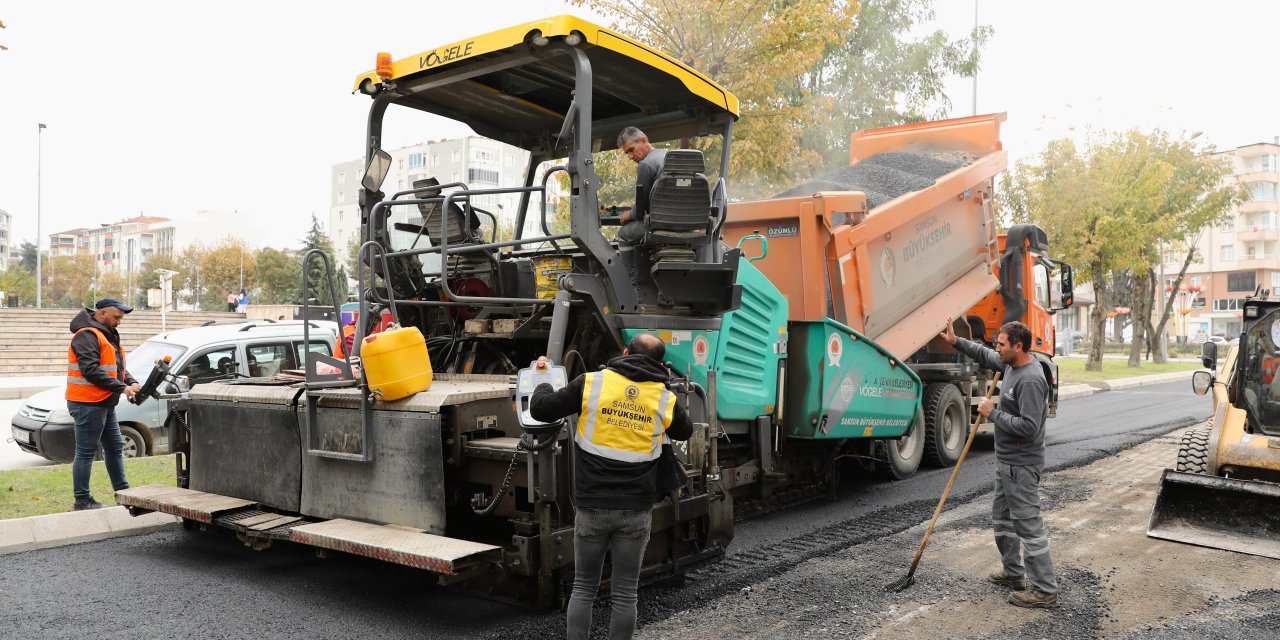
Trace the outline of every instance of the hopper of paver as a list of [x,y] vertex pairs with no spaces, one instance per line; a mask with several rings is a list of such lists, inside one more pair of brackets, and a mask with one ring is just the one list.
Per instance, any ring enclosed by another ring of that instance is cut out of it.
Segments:
[[[990,205],[994,176],[1007,166],[1007,155],[1000,144],[999,129],[1006,115],[1002,113],[897,126],[854,133],[851,142],[851,163],[765,200],[731,204],[722,235],[730,247],[756,232],[767,237],[767,255],[753,263],[790,299],[790,321],[836,320],[872,338],[891,353],[905,359],[935,336],[944,317],[963,318],[968,310],[998,286],[990,265],[998,259],[996,230]],[[751,242],[742,244],[748,258],[760,254]]]

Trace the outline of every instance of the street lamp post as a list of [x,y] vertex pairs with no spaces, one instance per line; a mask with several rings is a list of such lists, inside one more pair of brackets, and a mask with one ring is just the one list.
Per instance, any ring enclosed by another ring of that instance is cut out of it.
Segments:
[[37,237],[36,248],[37,278],[36,305],[37,309],[42,309],[42,259],[40,250],[42,239],[41,217],[42,183],[42,133],[46,125],[38,122],[38,153],[37,176]]

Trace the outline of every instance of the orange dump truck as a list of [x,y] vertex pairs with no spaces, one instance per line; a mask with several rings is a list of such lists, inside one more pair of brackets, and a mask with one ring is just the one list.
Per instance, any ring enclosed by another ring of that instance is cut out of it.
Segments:
[[852,135],[850,164],[770,199],[732,204],[723,230],[724,241],[754,255],[751,239],[765,238],[754,264],[788,297],[791,321],[835,320],[869,337],[914,369],[926,385],[922,400],[924,425],[907,436],[923,442],[899,444],[902,457],[921,455],[926,462],[950,467],[960,454],[975,407],[991,374],[937,338],[946,317],[954,318],[957,334],[990,344],[1002,323],[1018,319],[1032,329],[1034,357],[1044,368],[1051,387],[1051,412],[1056,408],[1058,381],[1051,314],[1071,303],[1071,266],[1049,259],[1045,232],[1033,225],[1016,225],[999,235],[991,204],[995,177],[1008,163],[998,135],[1005,113],[873,129]]

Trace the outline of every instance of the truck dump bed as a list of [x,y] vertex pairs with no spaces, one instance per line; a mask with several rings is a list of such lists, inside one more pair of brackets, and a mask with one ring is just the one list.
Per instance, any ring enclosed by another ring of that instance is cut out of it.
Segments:
[[[850,164],[767,200],[731,204],[723,233],[730,246],[749,234],[760,233],[768,238],[768,256],[754,263],[790,301],[790,321],[816,321],[830,317],[870,337],[898,358],[908,357],[934,337],[946,317],[959,317],[998,286],[990,265],[998,258],[995,225],[989,203],[995,176],[1007,166],[1007,155],[999,141],[999,128],[1005,113],[882,128],[853,134]],[[743,246],[749,256],[756,252],[749,246]]]

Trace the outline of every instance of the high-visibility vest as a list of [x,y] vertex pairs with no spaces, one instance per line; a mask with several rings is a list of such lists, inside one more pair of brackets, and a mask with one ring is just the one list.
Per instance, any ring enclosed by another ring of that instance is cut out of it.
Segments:
[[336,340],[334,351],[336,358],[345,358],[348,337],[354,336],[356,330],[354,324],[349,324],[343,326],[339,335]]
[[[84,378],[79,365],[73,346],[68,346],[68,363],[66,400],[84,403],[95,403],[105,401],[113,395],[112,391],[101,388]],[[93,327],[86,327],[79,330],[76,335],[86,330],[91,331],[97,336],[100,354],[100,366],[105,371],[123,382],[125,378],[125,369],[118,364],[117,352],[114,346],[101,331]]]
[[635,382],[616,372],[606,370],[585,375],[581,409],[575,433],[575,441],[582,450],[609,459],[626,462],[644,462],[656,460],[660,454],[665,432],[672,422],[676,398],[661,382]]

